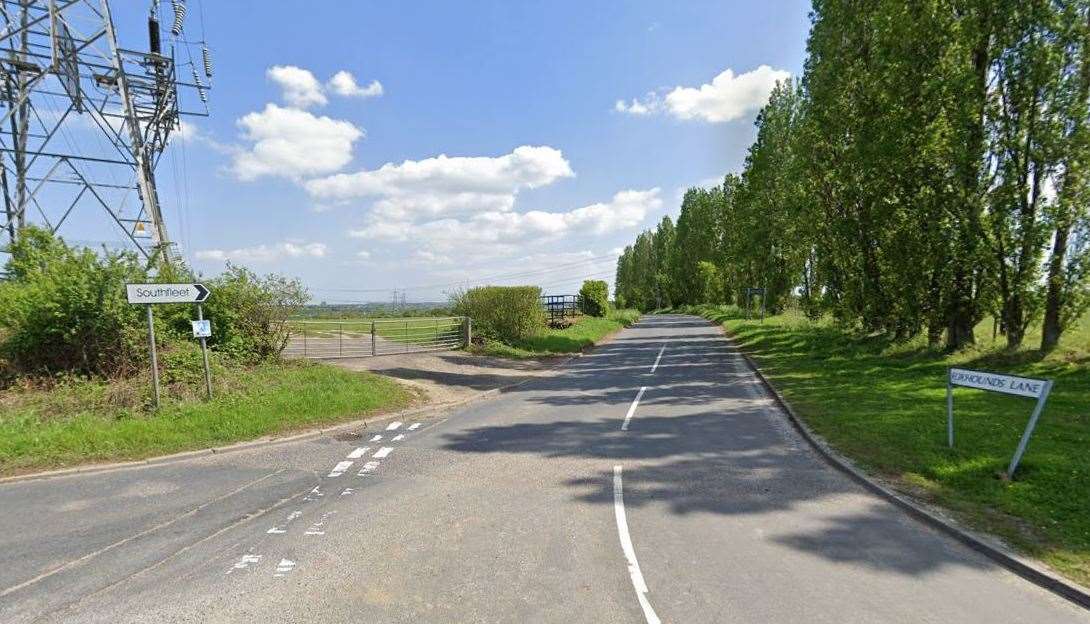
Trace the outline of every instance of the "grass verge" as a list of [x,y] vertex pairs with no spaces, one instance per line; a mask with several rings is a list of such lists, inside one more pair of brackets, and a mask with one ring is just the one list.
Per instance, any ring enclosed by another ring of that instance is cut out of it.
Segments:
[[563,329],[548,329],[537,335],[521,340],[509,345],[495,341],[489,341],[481,346],[474,346],[472,350],[476,353],[487,355],[520,359],[554,356],[576,353],[596,344],[605,337],[636,322],[639,318],[639,312],[632,310],[612,310],[607,317],[582,317],[572,325]]
[[0,476],[86,463],[137,459],[247,440],[355,418],[410,406],[417,398],[411,391],[393,381],[373,374],[348,371],[325,364],[305,362],[289,362],[246,368],[225,368],[217,373],[214,401],[197,400],[191,391],[175,392],[169,386],[162,409],[149,413],[141,407],[149,392],[146,377],[112,382],[78,380],[62,383],[48,389],[10,389],[0,393]]
[[[852,334],[825,321],[811,321],[796,315],[772,316],[762,321],[741,319],[731,307],[698,307],[688,310],[720,323],[755,360],[806,422],[837,450],[905,492],[953,510],[966,524],[993,533],[1083,585],[1090,585],[1090,421],[1087,399],[1090,394],[1090,356],[1082,327],[1066,338],[1072,346],[1044,357],[1032,350],[1010,353],[987,337],[973,350],[950,354],[930,349],[923,342],[893,343],[885,339]],[[948,367],[954,365],[1055,380],[1054,389],[1014,480],[1007,483],[996,476],[1006,468],[1028,419],[1034,400],[960,388],[955,389],[956,448],[946,448],[945,386]],[[991,336],[991,322],[978,328],[978,336]]]

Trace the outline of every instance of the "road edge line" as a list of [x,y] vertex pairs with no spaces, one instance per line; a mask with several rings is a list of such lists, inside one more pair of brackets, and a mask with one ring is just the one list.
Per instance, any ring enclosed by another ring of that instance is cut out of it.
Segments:
[[946,534],[974,551],[983,555],[1022,578],[1039,586],[1085,609],[1090,610],[1090,589],[1064,578],[1042,566],[963,528],[925,508],[914,501],[878,483],[846,460],[822,440],[806,425],[750,356],[735,341],[720,324],[708,322],[718,328],[724,338],[740,355],[784,413],[792,426],[823,460],[869,491],[898,507],[910,517],[924,525]]

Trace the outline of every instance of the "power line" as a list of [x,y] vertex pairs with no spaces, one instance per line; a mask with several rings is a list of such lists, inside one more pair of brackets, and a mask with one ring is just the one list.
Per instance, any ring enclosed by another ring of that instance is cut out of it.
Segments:
[[[412,290],[416,291],[423,290],[431,290],[462,285],[475,282],[477,283],[496,280],[508,280],[552,272],[581,265],[594,264],[607,260],[614,261],[617,256],[613,255],[606,255],[565,264],[555,265],[551,268],[501,274],[470,279],[464,279],[450,282],[400,288],[403,291]],[[366,289],[313,287],[313,290],[324,292],[375,293],[382,292],[389,292],[389,288],[370,288]]]

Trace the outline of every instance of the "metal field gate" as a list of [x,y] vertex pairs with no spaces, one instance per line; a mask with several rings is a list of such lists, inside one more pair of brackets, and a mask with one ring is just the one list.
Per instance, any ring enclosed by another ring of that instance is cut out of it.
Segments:
[[449,350],[464,347],[470,339],[470,324],[466,317],[443,317],[436,318],[379,319],[375,320],[309,320],[291,321],[289,340],[283,353],[284,357],[313,358],[363,357],[392,354]]

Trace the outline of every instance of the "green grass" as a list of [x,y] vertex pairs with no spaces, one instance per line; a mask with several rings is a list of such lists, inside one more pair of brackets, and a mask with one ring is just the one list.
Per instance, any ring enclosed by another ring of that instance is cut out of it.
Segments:
[[[1065,337],[1060,349],[1044,357],[1032,348],[1010,353],[991,337],[991,321],[977,327],[978,347],[953,355],[930,349],[919,340],[896,344],[878,337],[854,335],[825,321],[811,321],[797,315],[773,316],[762,321],[738,319],[738,309],[704,307],[692,310],[718,322],[751,354],[805,421],[830,444],[868,470],[891,480],[900,489],[951,509],[968,524],[996,534],[1082,584],[1090,584],[1090,323],[1085,320]],[[996,476],[1005,470],[1033,408],[1033,400],[961,388],[955,389],[956,449],[947,449],[945,435],[945,390],[947,367],[955,365],[1056,380],[1054,389],[1014,480],[1007,483]]]
[[632,310],[614,310],[606,317],[581,317],[572,325],[563,329],[547,329],[537,335],[517,341],[510,345],[491,340],[481,347],[474,347],[474,351],[481,354],[520,359],[561,355],[580,352],[593,345],[607,336],[635,322],[639,317],[639,312]]
[[67,382],[48,389],[10,389],[0,392],[0,474],[6,475],[94,462],[135,459],[231,443],[360,417],[409,406],[417,397],[398,383],[370,373],[351,372],[328,365],[301,361],[244,368],[226,368],[216,381],[214,401],[206,402],[196,398],[192,388],[167,387],[163,408],[153,413],[142,407],[150,393],[146,378],[108,382],[83,380]]

